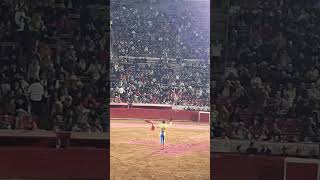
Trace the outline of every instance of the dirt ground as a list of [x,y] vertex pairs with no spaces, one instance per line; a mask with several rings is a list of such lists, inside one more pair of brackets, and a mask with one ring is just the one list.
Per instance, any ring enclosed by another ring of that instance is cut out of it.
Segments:
[[196,123],[175,123],[167,130],[166,146],[164,150],[160,149],[159,130],[157,129],[151,132],[151,125],[143,121],[136,121],[112,120],[110,126],[110,146],[111,150],[110,154],[111,172],[111,180],[169,180],[181,179],[188,180],[210,180],[210,140],[209,125],[200,125]]

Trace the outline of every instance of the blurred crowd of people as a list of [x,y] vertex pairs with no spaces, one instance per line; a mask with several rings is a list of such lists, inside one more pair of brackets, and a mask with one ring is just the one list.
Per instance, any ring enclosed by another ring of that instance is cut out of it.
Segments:
[[45,0],[41,1],[33,0],[2,0],[0,4],[0,64],[0,127],[6,129],[39,129],[77,131],[104,131],[107,127],[108,118],[105,111],[108,100],[106,95],[108,91],[109,51],[109,44],[107,31],[109,24],[107,17],[107,10],[104,1],[68,0]]
[[147,5],[123,4],[116,4],[112,5],[111,17],[112,19],[112,47],[114,52],[120,56],[149,57],[167,57],[174,58],[178,57],[192,59],[203,59],[208,60],[210,48],[210,35],[209,6],[197,2],[193,3],[184,2],[180,3],[176,2],[172,2],[165,5],[156,4],[152,5],[146,4]]
[[[112,4],[111,16],[112,20],[111,27],[112,31],[111,36],[112,52],[114,56],[111,62],[111,101],[118,102],[145,103],[171,104],[185,106],[195,106],[200,107],[209,106],[210,93],[209,80],[209,52],[210,48],[209,43],[209,8],[200,3],[188,3],[170,2],[161,4],[148,4],[144,6],[132,4]],[[158,60],[147,60],[154,58]]]
[[135,59],[122,58],[111,62],[111,97],[112,101],[117,102],[147,103],[158,104],[171,104],[185,106],[195,106],[202,107],[210,105],[210,93],[209,80],[210,76],[209,71],[209,61],[191,61],[178,59],[170,60],[159,59],[152,62],[143,60]]
[[285,1],[273,0],[271,1],[257,1],[257,5],[249,6],[234,2],[230,9],[228,52],[229,56],[224,76],[213,86],[215,105],[211,115],[213,125],[212,135],[217,138],[270,141],[277,142],[318,142],[320,133],[319,123],[320,78],[319,74],[320,62],[320,37],[319,24],[320,10],[309,3],[303,4],[297,3],[293,0]]

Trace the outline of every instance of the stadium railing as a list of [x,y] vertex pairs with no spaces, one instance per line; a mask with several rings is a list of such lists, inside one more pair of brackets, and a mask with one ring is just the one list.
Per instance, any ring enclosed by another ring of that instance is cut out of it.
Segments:
[[126,120],[124,119],[141,120],[158,120],[163,119],[168,120],[172,119],[175,121],[188,121],[208,123],[210,122],[210,112],[196,111],[192,110],[176,109],[174,105],[152,104],[142,104],[134,103],[130,104],[126,103],[110,103],[110,119],[121,119]]

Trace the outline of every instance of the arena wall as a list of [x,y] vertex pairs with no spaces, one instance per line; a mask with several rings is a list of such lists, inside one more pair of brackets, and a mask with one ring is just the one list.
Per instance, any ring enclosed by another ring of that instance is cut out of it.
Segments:
[[33,178],[50,179],[54,178],[59,179],[73,178],[92,179],[104,179],[109,176],[109,158],[107,149],[89,149],[79,148],[58,150],[45,148],[24,148],[20,147],[16,148],[6,148],[2,147],[0,151],[0,157],[1,161],[0,166],[0,178]]
[[202,122],[206,123],[210,122],[210,112],[199,112],[198,115],[199,115],[198,118],[198,122]]
[[173,109],[173,106],[172,105],[156,104],[150,104],[134,103],[130,104],[126,103],[110,103],[110,108],[135,108],[152,109]]
[[211,153],[212,162],[213,162],[211,167],[212,177],[218,180],[283,180],[284,170],[284,159],[286,158],[281,157],[259,156],[252,156],[236,154],[220,153]]
[[[175,110],[167,109],[153,109],[133,108],[110,108],[110,115],[111,119],[156,119],[154,120],[161,119],[165,119],[169,120],[172,116],[173,120],[175,120],[196,121],[198,121],[198,117],[199,113],[198,111]],[[206,122],[209,122],[209,118],[208,121]]]
[[[292,158],[295,159],[299,159],[299,161],[295,160],[289,164],[287,158],[278,156],[263,156],[245,155],[225,153],[211,153],[211,172],[212,172],[211,176],[218,180],[301,180],[303,179],[314,180],[318,179],[320,166],[317,166],[320,164],[319,160],[312,159],[298,158]],[[310,161],[315,161],[315,163],[307,163]],[[290,170],[286,169],[290,166]]]

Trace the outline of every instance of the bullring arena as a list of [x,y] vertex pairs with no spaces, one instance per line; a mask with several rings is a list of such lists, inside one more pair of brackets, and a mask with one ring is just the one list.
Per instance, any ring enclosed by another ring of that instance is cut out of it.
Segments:
[[[192,119],[198,117],[199,112],[195,111],[173,111],[172,109],[159,106],[155,107],[137,107],[129,108],[123,107],[111,108],[110,135],[110,161],[111,169],[110,174],[112,180],[133,179],[137,179],[142,180],[147,179],[204,179],[202,180],[210,179],[210,149],[209,116],[203,117],[202,122],[198,122]],[[159,120],[168,120],[172,115],[173,119],[173,124],[169,128],[167,132],[166,144],[164,149],[160,149],[159,134],[159,130],[151,131],[151,125],[144,120],[151,119],[151,115],[156,123],[160,123]],[[207,118],[207,123],[203,121]],[[185,120],[181,119],[183,116]]]

